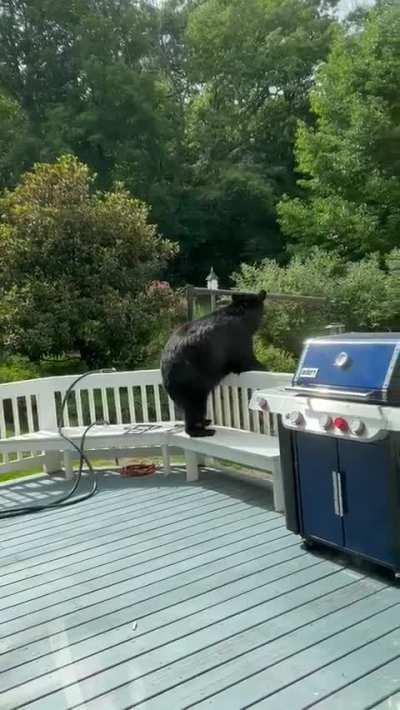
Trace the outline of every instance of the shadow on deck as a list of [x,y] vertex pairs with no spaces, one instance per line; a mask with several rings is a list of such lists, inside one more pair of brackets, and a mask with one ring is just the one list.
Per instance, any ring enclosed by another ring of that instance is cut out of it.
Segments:
[[[191,707],[230,710],[252,707],[286,710],[314,707],[330,710],[400,707],[400,592],[385,576],[373,576],[368,569],[346,567],[345,561],[304,551],[298,538],[286,530],[283,517],[273,511],[270,492],[208,471],[197,484],[186,484],[179,470],[166,480],[162,476],[130,481],[113,474],[101,474],[99,495],[75,507],[0,522],[0,710],[23,708],[61,710],[65,708],[175,710]],[[45,478],[0,487],[0,506],[34,503],[60,495],[65,483]]]

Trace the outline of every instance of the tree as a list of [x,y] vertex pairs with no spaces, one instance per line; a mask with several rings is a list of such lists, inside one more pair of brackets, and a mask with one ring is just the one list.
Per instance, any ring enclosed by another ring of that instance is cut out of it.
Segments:
[[309,249],[310,245],[317,245],[336,250],[347,258],[357,259],[368,253],[376,251],[383,255],[399,244],[400,220],[400,98],[399,86],[400,66],[400,5],[392,0],[383,0],[366,17],[362,30],[349,36],[341,34],[337,37],[328,61],[318,74],[316,87],[312,94],[312,107],[315,118],[315,127],[300,125],[297,141],[298,170],[305,176],[300,182],[305,197],[283,201],[279,207],[282,229],[293,240],[293,248]]
[[161,272],[176,250],[172,243],[160,237],[148,220],[148,208],[119,186],[115,190],[101,194],[93,191],[93,178],[87,167],[71,156],[65,156],[52,165],[38,164],[33,171],[24,175],[20,185],[0,200],[0,342],[2,346],[35,359],[47,354],[57,355],[78,349],[88,364],[112,364],[133,366],[143,362],[153,351],[152,337],[156,334],[157,343],[164,326],[168,331],[176,315],[176,299],[170,288],[157,288],[152,282]]
[[19,104],[29,123],[30,132],[36,144],[36,159],[52,161],[64,151],[73,153],[95,170],[101,187],[109,187],[115,179],[125,178],[128,171],[131,189],[144,199],[148,199],[153,184],[161,180],[169,160],[169,141],[173,139],[175,125],[174,104],[160,73],[158,9],[148,0],[117,0],[76,0],[72,3],[61,0],[3,0],[0,15],[0,90]]
[[0,91],[18,111],[22,128],[12,133],[0,117],[0,148],[3,134],[12,141],[13,150],[0,165],[0,185],[14,186],[22,170],[31,167],[34,161],[54,161],[60,154],[73,153],[96,173],[99,188],[109,190],[115,181],[123,181],[131,193],[149,204],[151,218],[161,231],[181,243],[181,257],[174,262],[173,279],[203,281],[211,262],[226,279],[240,261],[281,255],[284,246],[276,215],[276,205],[283,193],[295,194],[293,150],[297,119],[309,120],[308,90],[313,85],[315,66],[326,57],[335,22],[328,10],[337,0],[163,0],[162,4],[147,0],[0,0]]
[[325,303],[317,307],[293,303],[274,303],[267,306],[265,322],[261,334],[262,344],[282,348],[299,357],[305,338],[324,333],[324,327],[331,322],[341,322],[348,331],[362,331],[397,330],[400,320],[400,289],[397,269],[400,264],[400,250],[394,250],[388,257],[382,269],[377,255],[368,256],[356,263],[347,261],[336,253],[314,248],[305,256],[295,255],[285,267],[272,260],[266,260],[258,265],[243,265],[234,278],[235,285],[241,289],[255,291],[262,289],[284,293],[326,297]]
[[[182,258],[191,255],[194,268],[202,264],[203,272],[211,262],[221,275],[228,275],[240,259],[247,260],[280,255],[283,247],[276,212],[276,204],[285,192],[291,193],[295,188],[293,172],[293,149],[298,119],[309,120],[308,92],[312,85],[315,66],[326,57],[335,22],[318,0],[206,0],[189,14],[186,41],[189,54],[188,69],[193,91],[188,103],[186,125],[189,161],[193,167],[192,177],[191,210],[187,217],[191,225],[183,239]],[[335,4],[325,2],[325,9]]]
[[16,184],[22,171],[30,167],[35,157],[35,146],[30,135],[28,122],[19,104],[15,101],[0,94],[0,190],[5,187],[10,187]]

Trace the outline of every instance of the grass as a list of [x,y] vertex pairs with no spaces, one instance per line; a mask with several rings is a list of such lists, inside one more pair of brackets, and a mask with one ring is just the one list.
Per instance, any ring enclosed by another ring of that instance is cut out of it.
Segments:
[[0,474],[0,485],[6,483],[23,478],[27,477],[31,477],[43,473],[38,468],[33,470],[20,471],[12,473]]

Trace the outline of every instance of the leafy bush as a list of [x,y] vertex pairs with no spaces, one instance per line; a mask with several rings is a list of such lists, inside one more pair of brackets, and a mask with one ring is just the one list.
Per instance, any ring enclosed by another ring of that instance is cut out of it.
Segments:
[[71,156],[64,156],[54,165],[40,164],[24,176],[19,186],[0,200],[0,346],[12,352],[24,355],[35,361],[49,355],[55,356],[77,351],[90,367],[101,366],[133,367],[143,364],[153,347],[152,341],[178,317],[179,307],[178,299],[170,288],[155,288],[150,285],[177,251],[175,245],[159,236],[155,227],[148,222],[148,208],[118,185],[113,192],[101,194],[93,190],[93,179],[87,167]]
[[45,377],[78,374],[89,369],[85,362],[78,358],[72,358],[46,359],[39,362],[32,362],[27,357],[16,355],[11,355],[4,352],[0,358],[0,384],[4,383]]
[[32,379],[36,378],[40,376],[40,370],[38,366],[22,356],[11,356],[6,359],[0,361],[0,384],[9,382]]
[[306,258],[296,257],[286,266],[281,266],[271,260],[266,260],[259,265],[242,265],[240,272],[233,276],[236,287],[245,290],[255,291],[264,288],[268,292],[274,292],[321,296],[327,299],[325,304],[312,307],[294,303],[271,303],[267,305],[265,317],[260,336],[263,343],[272,345],[298,356],[301,350],[303,341],[308,337],[323,334],[326,326],[331,323],[342,322],[346,330],[362,331],[395,330],[400,325],[400,289],[398,275],[387,267],[397,261],[397,252],[390,253],[386,268],[381,268],[378,256],[372,255],[356,263],[347,262],[334,253],[329,253],[316,249]]
[[287,352],[272,345],[266,345],[260,338],[256,342],[255,350],[257,358],[267,371],[293,373],[296,369],[296,359],[292,354]]

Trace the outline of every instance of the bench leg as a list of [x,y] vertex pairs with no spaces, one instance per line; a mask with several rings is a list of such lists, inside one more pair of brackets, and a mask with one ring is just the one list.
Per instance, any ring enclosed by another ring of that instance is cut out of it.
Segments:
[[186,471],[186,479],[188,482],[197,481],[199,477],[198,466],[198,456],[195,452],[189,451],[185,451]]
[[65,477],[66,480],[72,480],[74,475],[73,470],[72,457],[71,453],[66,451],[63,455],[63,461]]
[[58,473],[62,470],[62,453],[55,451],[46,452],[44,459],[43,472],[49,475],[53,474]]
[[276,512],[284,513],[285,511],[284,498],[283,485],[281,465],[279,460],[276,460],[271,468],[272,468],[273,480],[273,486],[274,508]]
[[170,460],[169,449],[168,445],[164,445],[162,446],[163,466],[163,472],[164,476],[166,476],[170,475],[171,471]]

